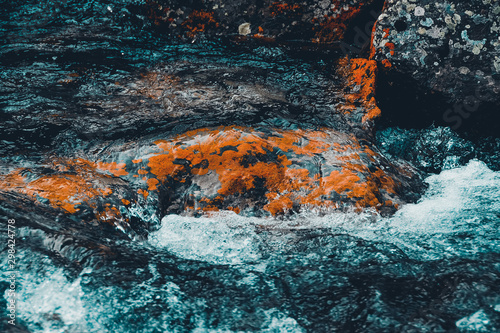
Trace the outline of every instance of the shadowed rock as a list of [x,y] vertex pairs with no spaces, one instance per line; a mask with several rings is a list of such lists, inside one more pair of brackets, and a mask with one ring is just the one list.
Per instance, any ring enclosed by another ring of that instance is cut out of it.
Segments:
[[372,48],[372,58],[380,62],[382,68],[386,69],[379,78],[379,101],[387,116],[408,126],[424,126],[434,122],[449,126],[455,129],[471,131],[475,134],[498,136],[498,128],[500,101],[500,42],[498,38],[500,29],[500,5],[494,1],[394,1],[387,1],[383,13],[378,19],[374,30]]

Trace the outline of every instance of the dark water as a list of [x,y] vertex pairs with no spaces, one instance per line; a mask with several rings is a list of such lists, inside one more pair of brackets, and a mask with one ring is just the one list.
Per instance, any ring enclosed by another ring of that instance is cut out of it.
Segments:
[[[31,203],[14,198],[18,205],[0,204],[3,227],[10,216],[20,216],[17,222],[18,328],[30,332],[491,332],[500,331],[500,173],[492,170],[496,155],[471,152],[470,143],[454,140],[455,134],[431,127],[426,133],[389,129],[378,135],[378,142],[390,155],[406,157],[428,174],[429,188],[418,203],[406,205],[391,218],[383,218],[373,212],[320,215],[309,211],[285,220],[238,216],[228,211],[204,219],[172,215],[155,218],[156,229],[147,238],[103,233],[50,211],[30,209]],[[156,33],[132,13],[134,3],[124,1],[34,2],[3,2],[1,6],[0,92],[2,169],[29,166],[54,153],[58,155],[92,154],[107,145],[140,140],[163,133],[178,133],[196,127],[229,123],[278,126],[285,128],[328,126],[340,129],[345,125],[330,111],[337,97],[336,77],[329,69],[338,55],[326,49],[310,55],[299,45],[238,44],[228,39],[216,42],[181,43]],[[427,148],[444,135],[456,145],[441,156],[429,155],[407,156],[397,150],[395,141],[411,138]],[[157,94],[155,87],[171,77],[176,75],[192,85],[185,95],[163,90]],[[7,270],[2,269],[0,315],[6,318]],[[1,232],[2,253],[7,253],[7,233]],[[194,100],[196,94],[215,96],[220,99]],[[0,330],[12,329],[3,318]],[[2,255],[2,267],[7,267],[7,256]]]

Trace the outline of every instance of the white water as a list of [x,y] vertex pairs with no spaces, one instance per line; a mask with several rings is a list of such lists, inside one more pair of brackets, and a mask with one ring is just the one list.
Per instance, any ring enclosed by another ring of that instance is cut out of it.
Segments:
[[[334,232],[395,245],[412,259],[425,260],[434,260],[457,256],[473,257],[480,252],[500,252],[500,245],[498,241],[500,222],[500,172],[492,172],[481,161],[471,161],[467,166],[444,171],[426,179],[429,189],[418,203],[406,205],[391,218],[383,218],[371,212],[362,214],[350,213],[338,213],[320,217],[311,213],[305,213],[290,220],[282,221],[271,219],[241,217],[231,212],[224,212],[210,217],[198,218],[168,216],[163,218],[161,229],[150,235],[149,246],[163,249],[183,258],[204,261],[215,264],[226,264],[244,267],[248,266],[257,271],[266,271],[266,262],[262,247],[270,242],[262,238],[262,230],[278,230],[326,228]],[[120,331],[120,328],[109,329],[107,325],[108,316],[120,313],[133,304],[123,304],[123,299],[117,298],[121,291],[112,286],[103,286],[90,295],[83,292],[86,270],[76,280],[67,278],[62,268],[57,268],[48,257],[34,261],[21,251],[18,258],[22,272],[18,287],[18,317],[27,324],[31,332],[97,332]],[[170,332],[178,331],[172,324],[172,318],[182,318],[189,309],[196,308],[195,313],[202,314],[206,309],[203,303],[190,303],[176,284],[168,283],[161,287],[162,298],[172,309],[162,314],[162,320],[156,320],[145,332],[161,331]],[[277,309],[263,310],[263,317],[267,318],[261,327],[261,332],[304,332],[295,319]],[[135,287],[126,295],[137,295],[127,302],[150,302],[153,306],[158,290],[151,287],[160,277],[159,273]],[[480,309],[455,323],[457,327],[462,332],[474,331],[483,332],[489,320]],[[219,329],[208,329],[201,314],[193,319],[197,324],[196,332],[231,332],[223,327]],[[273,240],[275,248],[286,242],[286,238]],[[249,274],[249,281],[240,281],[253,285]]]
[[320,217],[310,212],[303,213],[290,220],[281,221],[270,219],[243,217],[230,212],[224,212],[201,218],[184,217],[173,215],[163,217],[161,229],[150,235],[150,242],[153,246],[163,248],[181,257],[205,261],[218,264],[237,264],[254,262],[261,257],[259,250],[262,241],[258,230],[267,229],[279,229],[284,230],[314,228],[327,228],[336,233],[344,233],[370,240],[391,243],[403,250],[409,257],[422,260],[434,260],[459,255],[472,255],[483,252],[500,252],[500,244],[498,240],[500,222],[500,172],[493,172],[481,161],[473,160],[467,165],[459,168],[447,170],[426,179],[429,188],[418,203],[406,205],[390,218],[383,218],[371,212],[362,214],[352,213],[335,213]]

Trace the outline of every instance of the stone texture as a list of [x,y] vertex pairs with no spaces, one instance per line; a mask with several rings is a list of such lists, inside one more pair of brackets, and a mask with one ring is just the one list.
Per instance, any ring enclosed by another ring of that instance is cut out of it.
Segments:
[[[498,119],[498,108],[500,104],[500,38],[500,4],[496,1],[485,0],[461,1],[391,0],[386,2],[383,12],[378,19],[374,32],[372,46],[372,58],[377,60],[387,71],[386,76],[379,79],[388,81],[394,86],[408,86],[406,105],[410,112],[417,111],[408,102],[416,99],[410,95],[421,97],[416,102],[421,109],[428,109],[432,119],[459,130],[464,124],[470,123],[469,129],[485,128],[492,136],[496,133],[491,123]],[[386,99],[391,100],[390,91],[405,94],[403,87],[388,88]],[[398,108],[403,109],[404,98]]]
[[232,1],[220,0],[194,1],[148,0],[145,7],[136,7],[131,12],[142,13],[155,26],[162,31],[171,33],[182,37],[195,38],[200,35],[234,35],[239,33],[239,27],[248,22],[251,26],[251,32],[246,35],[262,38],[310,41],[318,43],[330,43],[342,39],[350,23],[373,3],[373,0],[365,1],[355,0],[291,1],[269,1],[246,0]]

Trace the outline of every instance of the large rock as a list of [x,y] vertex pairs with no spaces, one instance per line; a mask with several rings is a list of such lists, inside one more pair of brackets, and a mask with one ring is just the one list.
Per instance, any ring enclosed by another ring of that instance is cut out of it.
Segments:
[[455,129],[473,130],[482,134],[498,135],[498,127],[500,99],[500,4],[496,1],[485,0],[461,1],[391,0],[386,2],[383,14],[379,17],[374,30],[372,49],[372,55],[386,71],[379,79],[380,85],[379,92],[380,106],[389,117],[402,120],[407,119],[407,125],[423,124],[425,119],[450,126]]
[[243,35],[271,39],[312,41],[318,43],[329,43],[342,40],[351,22],[363,13],[373,10],[375,2],[378,7],[381,1],[341,0],[303,1],[241,0],[235,1],[217,0],[197,1],[147,0],[145,6],[134,7],[132,12],[141,13],[155,26],[162,31],[193,39],[200,35]]
[[[120,92],[110,99],[84,102],[99,104],[101,113],[74,114],[70,121],[80,125],[65,133],[86,137],[91,141],[69,149],[72,139],[62,134],[53,140],[60,149],[51,149],[39,159],[30,162],[24,161],[25,167],[15,167],[16,162],[6,164],[0,191],[31,199],[38,205],[51,207],[87,220],[111,224],[122,230],[134,229],[134,221],[157,223],[160,217],[170,213],[199,215],[209,211],[230,210],[247,215],[278,215],[310,209],[321,211],[374,209],[384,214],[391,214],[402,204],[416,200],[423,187],[417,172],[407,164],[386,160],[373,143],[373,122],[380,114],[374,95],[376,62],[364,59],[340,59],[336,75],[329,78],[317,76],[315,82],[307,80],[297,85],[297,76],[287,77],[269,70],[262,76],[254,69],[250,72],[220,64],[172,63],[119,84]],[[121,126],[132,127],[145,118],[157,123],[158,129],[166,119],[170,124],[169,130],[147,132],[114,140],[96,129],[115,128],[115,136]],[[134,99],[149,108],[136,108],[124,102]],[[114,118],[105,117],[108,111]]]
[[[417,172],[407,164],[385,158],[374,145],[373,123],[381,115],[375,99],[377,65],[374,60],[342,58],[332,52],[315,52],[314,57],[302,56],[304,50],[310,51],[311,43],[269,43],[261,38],[223,38],[195,43],[173,42],[168,34],[141,32],[123,27],[120,20],[130,18],[117,4],[101,7],[102,13],[94,6],[84,6],[73,12],[67,3],[60,10],[60,20],[46,24],[43,29],[24,29],[31,21],[21,7],[12,2],[10,14],[21,25],[10,28],[8,46],[0,50],[2,121],[0,125],[0,192],[1,208],[13,216],[22,216],[27,204],[31,213],[55,219],[74,222],[76,226],[94,225],[99,231],[109,225],[113,230],[140,233],[169,213],[200,215],[216,210],[230,210],[249,215],[279,215],[309,209],[323,212],[333,210],[370,210],[389,215],[403,204],[415,200],[424,187]],[[230,19],[233,32],[247,33],[254,23]],[[189,38],[209,34],[208,25],[192,26],[180,33],[197,33]],[[294,8],[296,4],[266,3],[277,11]],[[189,17],[188,7],[200,11],[200,4],[185,4],[182,10]],[[220,27],[225,21],[213,14]],[[272,36],[279,39],[280,29]]]

